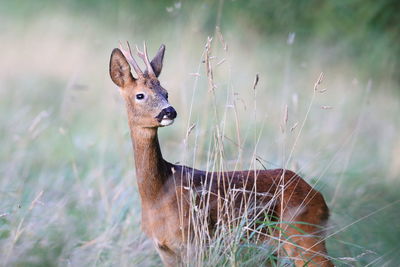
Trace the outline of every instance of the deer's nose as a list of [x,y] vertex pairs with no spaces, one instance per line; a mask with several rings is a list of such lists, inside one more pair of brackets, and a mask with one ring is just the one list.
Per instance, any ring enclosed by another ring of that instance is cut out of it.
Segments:
[[170,119],[175,119],[177,117],[177,113],[175,109],[171,106],[168,107],[163,110],[165,115]]

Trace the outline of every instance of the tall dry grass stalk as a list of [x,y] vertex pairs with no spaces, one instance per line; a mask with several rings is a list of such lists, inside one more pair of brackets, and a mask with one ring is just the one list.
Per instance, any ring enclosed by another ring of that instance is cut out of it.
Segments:
[[[228,123],[226,115],[233,108],[235,120],[237,155],[234,166],[234,172],[240,167],[258,172],[261,157],[257,155],[257,148],[259,141],[262,136],[263,124],[253,130],[254,146],[250,164],[246,167],[242,161],[242,142],[240,134],[240,123],[237,115],[236,102],[233,91],[228,87],[226,102],[221,115],[215,90],[224,90],[216,86],[214,71],[222,64],[230,64],[229,55],[227,45],[218,27],[216,31],[219,43],[208,37],[203,54],[204,58],[200,64],[204,64],[208,87],[207,108],[210,104],[214,117],[212,121],[212,136],[208,149],[207,174],[214,172],[218,173],[217,184],[223,183],[224,196],[217,192],[217,220],[215,226],[210,227],[210,202],[212,193],[211,188],[212,183],[207,178],[211,180],[211,175],[206,175],[206,182],[202,188],[195,188],[190,182],[184,189],[189,191],[190,209],[189,214],[190,226],[184,236],[188,236],[187,242],[182,249],[184,266],[250,266],[258,264],[266,264],[274,266],[289,264],[293,259],[289,259],[281,248],[282,244],[289,242],[299,247],[285,232],[285,229],[292,228],[298,229],[294,224],[307,224],[303,222],[294,221],[295,216],[309,203],[300,203],[296,210],[291,211],[292,217],[280,215],[276,218],[272,216],[265,216],[265,221],[259,221],[260,216],[270,214],[276,202],[284,199],[283,183],[285,183],[283,174],[280,181],[281,185],[274,194],[258,192],[256,182],[251,191],[241,188],[237,188],[227,183],[223,173],[227,168],[225,150],[225,142],[227,138],[224,132],[224,126]],[[323,79],[322,72],[314,85],[310,103],[289,154],[282,169],[286,170],[293,156],[294,151],[314,101],[317,90]],[[257,86],[260,78],[257,73],[252,87],[253,97],[253,114],[254,125],[257,126]],[[191,101],[185,141],[187,145],[187,139],[196,124],[191,121],[192,108],[195,100],[195,93],[193,93]],[[296,126],[294,126],[288,132],[288,109],[286,105],[283,121],[281,126],[283,134],[291,134]],[[259,204],[256,200],[267,194],[272,198],[267,204]],[[220,45],[224,53],[222,58],[213,55],[213,48],[217,49]],[[193,91],[197,90],[196,86],[201,77],[199,69],[195,76]],[[238,195],[245,196],[239,204],[235,201]],[[184,204],[180,202],[181,214],[184,214]],[[191,156],[195,158],[196,148]],[[184,216],[180,218],[183,226]],[[206,121],[212,119],[208,115]],[[274,233],[279,232],[278,236]]]

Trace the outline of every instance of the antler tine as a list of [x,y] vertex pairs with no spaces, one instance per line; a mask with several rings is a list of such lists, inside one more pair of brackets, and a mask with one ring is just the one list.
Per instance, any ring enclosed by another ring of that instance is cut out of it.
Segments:
[[144,52],[141,52],[137,46],[136,47],[137,53],[140,58],[145,62],[147,69],[148,73],[154,76],[156,76],[150,62],[148,57],[146,44],[144,41]]
[[119,45],[120,49],[129,63],[131,64],[138,76],[142,77],[143,75],[143,73],[139,66],[133,57],[132,54],[131,48],[128,41],[127,40],[127,44],[129,52],[124,49],[123,48],[121,42],[119,42]]

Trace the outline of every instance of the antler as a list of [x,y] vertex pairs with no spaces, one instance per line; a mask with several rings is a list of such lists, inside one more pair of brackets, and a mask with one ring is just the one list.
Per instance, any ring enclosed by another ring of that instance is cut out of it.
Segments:
[[135,60],[132,55],[132,52],[128,41],[127,40],[128,51],[124,49],[123,48],[121,42],[119,44],[120,49],[129,63],[130,63],[139,77],[141,77],[143,76],[143,72],[142,71]]
[[144,52],[141,52],[137,46],[136,47],[137,53],[140,58],[145,62],[147,69],[148,73],[151,75],[156,76],[154,71],[152,67],[148,57],[146,44],[144,41]]

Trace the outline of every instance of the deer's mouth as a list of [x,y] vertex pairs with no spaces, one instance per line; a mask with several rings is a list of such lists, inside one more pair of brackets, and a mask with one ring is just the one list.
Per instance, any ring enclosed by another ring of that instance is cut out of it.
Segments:
[[165,114],[160,122],[161,125],[164,126],[168,126],[172,124],[173,124],[174,121],[175,120],[170,118],[166,115]]

